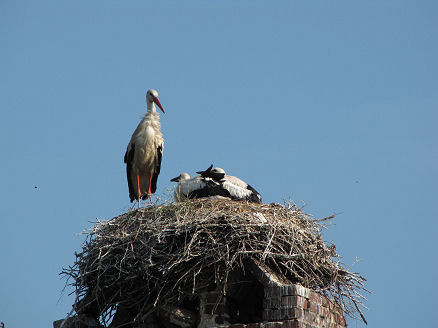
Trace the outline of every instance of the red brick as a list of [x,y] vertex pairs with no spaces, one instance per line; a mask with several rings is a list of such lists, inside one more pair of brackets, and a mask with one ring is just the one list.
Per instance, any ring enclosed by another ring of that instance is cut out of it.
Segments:
[[297,297],[297,306],[299,307],[303,307],[304,309],[304,304],[307,299],[303,297],[299,296],[295,296]]
[[280,308],[285,308],[298,307],[303,308],[306,299],[300,296],[285,296],[281,298],[281,303],[279,307]]
[[267,299],[272,297],[276,297],[278,293],[278,298],[280,293],[278,290],[279,290],[277,286],[271,286],[269,287],[265,287],[264,290],[264,297]]
[[302,307],[300,308],[304,307],[304,302],[306,299],[304,297],[300,296],[295,296],[297,299],[297,307]]
[[281,299],[281,307],[291,307],[295,305],[296,305],[296,301],[295,296],[283,296]]
[[283,294],[282,286],[268,286],[270,287],[265,287],[265,298],[281,297]]
[[339,314],[331,311],[329,311],[332,322],[336,323],[338,322]]
[[265,323],[265,328],[282,328],[283,324],[283,322],[278,322],[279,321],[275,322],[269,322]]
[[325,307],[329,307],[330,303],[329,299],[327,297],[323,296],[321,296],[321,304]]
[[271,315],[270,320],[271,321],[281,320],[281,310],[279,309],[275,309],[271,311]]
[[279,319],[281,320],[290,319],[291,317],[290,309],[284,308],[280,310],[280,317]]
[[290,307],[297,306],[297,296],[285,296],[281,298],[281,306],[282,308],[286,308]]
[[330,318],[331,322],[336,323],[337,323],[337,314],[332,312],[329,309],[329,313],[328,318]]
[[311,292],[309,296],[310,301],[313,302],[318,303],[316,304],[321,304],[321,299],[320,295],[315,292]]
[[303,310],[299,308],[289,308],[285,309],[281,309],[281,318],[282,320],[293,319],[298,319],[302,317],[303,315]]
[[310,304],[309,300],[305,299],[303,305],[303,309],[305,310],[309,310],[310,308]]
[[317,314],[311,312],[305,311],[304,312],[304,320],[308,323],[316,323],[317,319],[315,318],[317,318]]
[[309,289],[299,285],[296,285],[296,295],[299,295],[303,297],[309,298],[310,294],[312,291]]
[[285,286],[282,286],[281,289],[281,296],[285,296],[296,295],[296,290],[295,285],[289,285]]
[[264,292],[265,298],[277,297],[286,296],[296,296],[309,297],[309,296],[312,292],[311,290],[300,285],[283,285],[279,286],[272,286],[266,287],[264,288]]
[[244,324],[233,324],[229,326],[227,327],[229,328],[244,328],[247,326]]
[[283,328],[302,328],[302,325],[300,321],[296,320],[288,320],[283,322]]
[[302,323],[302,328],[320,328],[313,325],[306,323]]
[[317,304],[317,303],[309,301],[309,311],[314,313],[318,313],[318,310],[320,305]]
[[321,317],[327,317],[329,314],[329,312],[327,308],[323,306],[321,306],[320,305],[319,310],[318,312]]
[[274,321],[281,320],[281,313],[280,309],[270,309],[268,310],[264,310],[263,315],[263,319],[267,321]]
[[264,308],[267,309],[280,308],[281,304],[281,298],[277,297],[273,298],[265,299],[264,302]]
[[294,318],[293,316],[294,320],[296,318],[298,319],[303,317],[303,313],[304,313],[302,309],[298,308],[293,308],[293,312]]

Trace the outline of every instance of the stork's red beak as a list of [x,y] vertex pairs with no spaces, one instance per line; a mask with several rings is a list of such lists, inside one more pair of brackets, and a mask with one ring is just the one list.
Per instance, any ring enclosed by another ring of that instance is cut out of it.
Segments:
[[158,98],[159,97],[155,97],[153,100],[156,105],[161,109],[164,114],[165,112]]

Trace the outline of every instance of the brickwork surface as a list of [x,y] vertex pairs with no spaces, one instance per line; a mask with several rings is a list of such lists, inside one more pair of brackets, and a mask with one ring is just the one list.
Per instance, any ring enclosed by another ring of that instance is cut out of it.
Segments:
[[[263,322],[243,324],[230,324],[227,322],[228,316],[226,312],[226,298],[215,292],[211,292],[203,296],[203,305],[200,310],[201,313],[208,314],[208,318],[203,323],[198,325],[203,327],[246,328],[342,328],[346,327],[346,323],[342,308],[337,304],[332,302],[327,298],[299,285],[275,285],[275,286],[264,286],[263,313],[262,312]],[[68,319],[65,327],[72,328],[88,328],[101,327],[98,322],[94,319],[87,318],[80,315]],[[151,315],[144,324],[137,326],[137,328],[157,328],[162,326],[159,323],[160,319]],[[54,328],[58,328],[63,320],[54,321]],[[193,326],[193,323],[181,325],[181,327]]]
[[[277,285],[275,286],[266,286],[264,289],[263,312],[263,322],[246,324],[232,324],[227,328],[342,328],[346,327],[346,321],[341,307],[327,298],[311,290],[298,285]],[[217,314],[223,313],[225,306],[224,298],[220,299],[219,294],[211,293],[207,298],[207,309]]]
[[[271,286],[265,287],[264,292],[263,317],[264,323],[257,323],[256,326],[244,325],[247,328],[275,328],[279,327],[286,328],[323,328],[341,328],[346,327],[346,323],[342,308],[338,305],[327,298],[299,285],[285,285],[283,286]],[[244,328],[241,326],[233,325],[232,328]]]

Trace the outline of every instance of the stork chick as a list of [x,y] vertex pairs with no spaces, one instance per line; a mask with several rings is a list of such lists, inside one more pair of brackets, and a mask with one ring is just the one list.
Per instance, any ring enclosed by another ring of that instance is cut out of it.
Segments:
[[230,198],[228,191],[221,187],[219,183],[215,182],[213,179],[206,177],[198,176],[191,178],[189,174],[184,172],[179,175],[179,176],[169,180],[173,182],[179,182],[174,192],[174,201],[179,202],[186,200],[186,199],[201,198],[216,196],[221,196],[225,197]]
[[262,202],[262,198],[260,194],[251,186],[242,180],[234,176],[227,175],[223,169],[218,167],[214,168],[213,169],[211,165],[207,170],[196,172],[204,178],[210,178],[216,182],[225,190],[229,193],[231,199],[236,200],[246,200],[251,202],[260,203]]

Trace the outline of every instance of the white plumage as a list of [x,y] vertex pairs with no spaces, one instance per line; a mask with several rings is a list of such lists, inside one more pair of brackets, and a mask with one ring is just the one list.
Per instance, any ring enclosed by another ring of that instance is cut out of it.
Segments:
[[138,205],[140,208],[140,199],[145,199],[155,192],[157,180],[160,170],[164,143],[161,131],[160,120],[159,115],[156,110],[155,104],[165,113],[158,99],[158,91],[151,89],[146,92],[147,112],[135,130],[128,145],[124,158],[126,165],[130,201],[138,200]]

